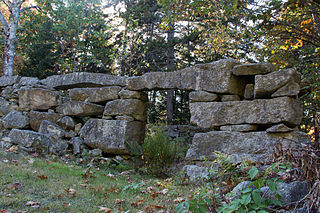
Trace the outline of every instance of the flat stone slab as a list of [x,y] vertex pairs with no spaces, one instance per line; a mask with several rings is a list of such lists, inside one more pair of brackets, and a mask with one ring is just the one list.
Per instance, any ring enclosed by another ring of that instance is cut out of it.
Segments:
[[73,101],[85,101],[93,103],[96,103],[105,102],[109,100],[113,100],[118,98],[118,94],[121,89],[121,87],[117,86],[111,86],[111,87],[91,88],[79,88],[71,89],[69,93],[70,99]]
[[49,112],[29,111],[28,116],[30,120],[30,124],[31,128],[35,131],[38,131],[41,123],[43,120],[47,120],[52,122],[55,123],[61,118],[64,116],[61,114]]
[[26,116],[21,113],[23,112],[16,111],[14,110],[9,113],[2,119],[2,123],[5,128],[8,129],[14,129],[12,128],[22,129],[26,128],[29,124],[29,118]]
[[114,120],[95,119],[91,119],[85,123],[80,132],[80,136],[84,139],[84,143],[93,148],[98,148],[107,153],[114,154],[129,154],[129,151],[127,147],[127,143],[132,144],[136,143],[141,144],[143,143],[145,129],[145,125],[141,122],[136,121]]
[[205,133],[199,133],[195,134],[192,144],[186,155],[186,159],[191,160],[203,160],[203,156],[208,160],[213,160],[217,157],[213,152],[219,151],[232,156],[235,162],[239,162],[247,158],[252,161],[258,161],[263,162],[273,152],[273,148],[280,142],[284,148],[292,147],[296,147],[303,143],[307,143],[311,140],[308,135],[304,133],[296,131],[288,133],[277,133],[255,132],[242,133],[238,132],[222,131],[212,131]]
[[49,151],[49,148],[49,147],[53,145],[52,141],[45,135],[40,133],[28,130],[24,130],[12,129],[9,134],[10,135],[7,136],[11,138],[13,143],[20,145],[27,148],[34,147],[39,147],[39,146],[48,150],[43,150],[45,151]]
[[219,100],[219,96],[213,93],[211,93],[203,91],[194,91],[189,93],[189,98],[190,102],[208,102],[217,101]]
[[246,132],[255,131],[259,128],[258,127],[257,125],[245,124],[241,124],[239,125],[235,125],[221,126],[220,129],[222,131],[227,131],[242,132]]
[[21,78],[20,76],[1,76],[0,79],[0,87],[12,86],[13,84],[18,83]]
[[242,78],[232,75],[231,71],[235,65],[241,64],[237,61],[232,59],[224,59],[211,63],[205,64],[201,64],[181,70],[173,72],[157,72],[147,73],[141,76],[137,77],[128,78],[127,85],[128,89],[133,90],[142,90],[165,89],[199,90],[206,91],[214,93],[222,93],[237,94],[243,96],[246,80]]
[[232,71],[232,74],[237,76],[260,75],[269,73],[275,71],[275,66],[270,63],[253,63],[251,64],[243,64],[235,66]]
[[49,76],[48,78],[41,80],[41,83],[49,87],[60,89],[82,88],[87,87],[91,87],[114,86],[125,86],[126,84],[126,77],[123,77],[105,74],[99,73],[76,72],[72,73],[63,75],[57,75]]
[[190,103],[191,123],[203,128],[211,128],[219,126],[242,124],[273,124],[284,123],[290,126],[296,126],[300,124],[303,114],[302,104],[298,100],[287,97],[278,97],[280,98],[268,99],[258,99],[251,101],[214,102],[200,102]]
[[103,116],[105,117],[112,116],[121,116],[123,115],[130,116],[137,120],[145,122],[147,114],[146,109],[146,103],[143,101],[136,99],[119,99],[117,100],[111,101],[106,104],[104,110]]
[[19,99],[19,108],[22,110],[46,110],[56,106],[59,104],[60,98],[59,94],[57,92],[46,89],[40,88],[24,88],[26,89],[21,89],[18,91]]
[[95,104],[77,101],[69,101],[64,104],[57,107],[57,112],[64,115],[75,116],[81,116],[102,115],[104,108],[103,106]]
[[286,69],[274,72],[264,75],[256,75],[255,77],[255,81],[254,94],[255,98],[268,97],[279,89],[287,84],[287,83],[292,82],[299,84],[301,80],[301,74],[296,71],[295,69],[291,68],[290,69]]

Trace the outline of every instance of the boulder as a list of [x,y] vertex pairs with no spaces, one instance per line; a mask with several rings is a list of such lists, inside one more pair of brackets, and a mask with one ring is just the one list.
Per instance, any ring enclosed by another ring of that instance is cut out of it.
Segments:
[[12,139],[8,137],[4,137],[0,136],[0,149],[8,149],[13,145],[12,143]]
[[298,95],[300,91],[300,85],[298,83],[294,82],[290,82],[288,83],[279,89],[271,95],[272,98],[286,96],[292,96],[294,97]]
[[283,133],[250,132],[244,133],[239,132],[221,131],[212,131],[205,133],[198,133],[194,136],[191,147],[189,149],[186,155],[186,159],[191,160],[203,160],[203,156],[208,160],[213,160],[217,157],[214,152],[218,151],[232,156],[233,162],[240,162],[245,159],[263,162],[273,153],[273,149],[280,143],[285,149],[290,147],[297,148],[303,143],[309,143],[310,139],[308,135],[304,133],[296,131],[285,133]]
[[104,108],[103,106],[95,104],[83,102],[75,101],[69,101],[57,107],[57,112],[63,114],[63,115],[76,116],[85,116],[98,115],[102,115]]
[[1,97],[0,98],[0,117],[1,115],[5,115],[7,114],[11,111],[10,102],[5,99]]
[[0,87],[5,87],[15,85],[13,84],[18,83],[21,78],[20,76],[1,76],[0,79]]
[[70,142],[72,144],[73,148],[73,154],[75,155],[80,153],[81,151],[81,145],[84,143],[81,137],[73,137]]
[[32,86],[36,85],[40,83],[40,80],[38,78],[34,77],[21,77],[20,81],[19,82],[20,85],[23,86]]
[[30,111],[28,114],[28,116],[30,120],[30,124],[31,128],[35,131],[38,131],[41,123],[43,120],[47,120],[52,122],[55,123],[61,118],[63,117],[63,115],[56,113],[50,112],[46,112]]
[[275,67],[273,64],[269,63],[253,63],[251,64],[245,64],[237,65],[233,68],[232,73],[233,75],[240,76],[260,75],[269,73],[275,71]]
[[189,181],[197,181],[207,179],[209,174],[208,169],[204,167],[200,167],[196,165],[185,165],[182,170],[185,175],[191,180]]
[[114,154],[129,154],[129,151],[127,147],[127,143],[132,144],[139,143],[139,144],[143,143],[144,136],[145,126],[142,122],[135,121],[131,122],[122,120],[113,120],[95,119],[91,119],[85,123],[80,132],[80,136],[84,139],[84,143],[93,148],[98,148],[107,153]]
[[232,75],[231,71],[235,65],[240,63],[232,59],[224,59],[212,63],[206,64],[202,64],[191,67],[185,68],[185,69],[173,72],[157,72],[147,73],[141,76],[128,78],[127,85],[128,89],[133,90],[143,90],[166,89],[198,90],[208,91],[214,93],[223,93],[243,95],[246,80],[242,78]]
[[251,101],[214,102],[200,102],[190,103],[191,123],[203,128],[212,128],[218,126],[242,124],[273,124],[284,123],[289,126],[296,126],[300,124],[302,118],[303,112],[301,103],[295,99],[287,97],[278,97],[280,98],[268,99],[258,99]]
[[16,111],[12,111],[6,115],[2,120],[2,122],[3,126],[7,129],[18,128],[18,129],[22,129],[26,128],[29,124],[29,118],[21,113],[22,112]]
[[266,130],[266,132],[271,133],[281,133],[290,132],[294,130],[295,129],[290,128],[284,124],[282,123],[280,124],[278,124],[271,127]]
[[256,75],[255,78],[255,83],[254,94],[255,98],[267,98],[271,96],[272,94],[285,85],[290,82],[294,82],[298,84],[300,83],[301,79],[301,74],[299,73],[294,69],[286,69],[274,72],[264,75]]
[[190,102],[211,102],[218,101],[219,99],[218,95],[216,95],[216,94],[203,91],[194,91],[189,93],[189,98]]
[[23,88],[25,89],[21,89],[18,91],[19,99],[19,108],[22,110],[45,110],[58,106],[60,99],[60,98],[57,92],[46,89],[40,88]]
[[76,72],[72,73],[63,75],[56,75],[50,76],[45,79],[41,80],[41,83],[49,87],[51,87],[57,89],[63,89],[80,88],[91,87],[114,86],[125,86],[126,84],[126,77],[123,77],[105,74],[99,73]]
[[73,101],[84,101],[94,103],[98,103],[105,102],[109,100],[119,99],[118,98],[118,94],[121,89],[121,87],[117,86],[113,86],[111,87],[91,88],[79,88],[71,89],[69,93],[70,99]]
[[73,119],[74,118],[72,118],[68,116],[65,116],[63,117],[58,120],[57,121],[56,123],[61,127],[66,130],[73,130],[75,127],[75,123]]
[[9,134],[10,135],[7,136],[11,138],[13,143],[20,145],[27,148],[33,147],[38,148],[46,152],[50,152],[55,145],[53,143],[46,135],[36,132],[28,130],[24,130],[12,129]]
[[258,127],[257,125],[243,124],[238,124],[240,125],[235,125],[221,126],[220,129],[221,131],[225,131],[242,132],[246,132],[255,131],[259,128]]
[[66,131],[61,128],[61,127],[56,124],[46,120],[43,120],[41,123],[39,130],[39,133],[43,134],[49,137],[53,136],[55,138],[61,138],[65,137],[66,133]]
[[121,90],[119,93],[120,98],[123,99],[139,99],[145,101],[149,100],[148,99],[148,97],[146,93],[137,91],[125,90]]
[[237,95],[222,95],[221,98],[222,103],[223,102],[236,101],[240,101],[240,97]]
[[252,100],[254,97],[254,84],[247,84],[245,88],[244,97],[246,100]]
[[113,116],[124,115],[131,116],[135,119],[141,121],[145,121],[146,119],[146,103],[143,101],[136,99],[119,99],[117,100],[111,101],[106,104],[104,111],[103,116]]

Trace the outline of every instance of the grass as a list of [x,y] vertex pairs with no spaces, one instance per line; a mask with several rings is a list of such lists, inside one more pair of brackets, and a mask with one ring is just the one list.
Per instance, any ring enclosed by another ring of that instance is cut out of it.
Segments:
[[175,212],[177,204],[173,201],[180,197],[185,197],[191,194],[194,186],[190,185],[179,185],[172,179],[158,179],[142,175],[133,171],[128,171],[122,172],[109,168],[103,164],[98,168],[86,167],[72,163],[67,163],[57,158],[49,158],[45,159],[19,156],[12,153],[0,152],[0,212],[6,210],[9,212],[142,212],[155,212],[161,210]]

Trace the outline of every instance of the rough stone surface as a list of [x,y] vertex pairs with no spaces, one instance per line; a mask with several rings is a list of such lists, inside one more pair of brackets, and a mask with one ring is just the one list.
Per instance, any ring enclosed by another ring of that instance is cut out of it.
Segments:
[[130,121],[134,121],[134,118],[130,116],[124,116],[126,115],[122,116],[116,116],[116,120],[123,120]]
[[4,87],[14,85],[12,84],[18,83],[21,77],[19,76],[1,76],[0,79],[0,87]]
[[12,142],[11,138],[7,137],[4,137],[0,136],[0,149],[7,149],[11,147],[13,145]]
[[30,111],[28,114],[28,116],[30,120],[30,124],[31,128],[35,131],[38,131],[41,123],[43,120],[47,120],[52,122],[55,123],[61,118],[63,117],[63,115],[55,113],[50,112],[46,112]]
[[232,59],[224,59],[211,63],[207,64],[203,64],[197,65],[193,67],[186,68],[182,70],[173,72],[161,72],[147,73],[141,76],[137,77],[128,78],[127,85],[128,89],[133,90],[167,89],[201,90],[216,93],[225,93],[243,95],[245,83],[246,82],[243,78],[239,78],[232,75],[231,71],[234,66],[240,63]]
[[43,134],[49,136],[47,137],[54,136],[56,138],[61,138],[65,137],[66,133],[61,127],[56,124],[46,120],[45,120],[43,121],[42,121],[39,129],[39,133]]
[[211,128],[217,126],[240,124],[274,124],[282,122],[290,126],[295,126],[300,124],[303,115],[302,106],[298,100],[287,97],[280,97],[273,99],[259,99],[251,101],[216,102],[200,102],[190,103],[191,123],[197,125],[202,128]]
[[145,121],[146,119],[146,103],[140,100],[136,99],[119,99],[117,100],[111,101],[106,104],[103,115],[105,116],[109,116],[126,115],[131,116],[137,120],[141,121]]
[[0,115],[4,115],[8,114],[11,110],[10,106],[10,102],[9,102],[5,99],[1,97],[0,98]]
[[129,154],[129,150],[127,148],[126,143],[132,144],[137,143],[143,143],[145,127],[143,123],[135,121],[131,122],[118,120],[91,119],[86,122],[80,132],[80,136],[84,139],[84,143],[93,148],[98,148],[107,153],[116,154]]
[[119,95],[121,99],[139,99],[145,101],[149,100],[148,99],[148,97],[146,93],[137,91],[125,90],[123,90],[119,92]]
[[258,127],[257,125],[243,124],[239,124],[241,125],[235,125],[221,126],[220,129],[221,131],[225,131],[242,132],[246,132],[255,131],[259,128]]
[[118,94],[121,89],[122,88],[118,86],[114,86],[112,87],[92,88],[79,88],[71,89],[69,95],[71,100],[74,101],[84,101],[88,102],[95,103],[105,102],[109,100],[113,100],[118,98]]
[[29,124],[29,118],[21,113],[22,112],[16,111],[12,111],[6,115],[2,120],[2,123],[5,128],[8,129],[16,128],[21,129],[26,128]]
[[54,145],[50,139],[45,135],[40,133],[28,130],[24,130],[12,129],[10,132],[8,137],[9,137],[12,139],[13,143],[20,145],[27,148],[32,147],[36,147],[43,148],[43,151],[49,152],[50,151],[50,147],[54,146]]
[[[308,189],[307,184],[306,182],[296,181],[295,182],[287,183],[278,183],[279,194],[281,195],[281,201],[287,204],[299,201],[300,200],[305,196],[307,195],[309,190]],[[275,199],[276,192],[271,192],[268,187],[263,187],[262,186],[261,191],[265,194],[266,198],[271,198]]]
[[201,167],[194,165],[185,165],[182,170],[188,178],[192,181],[202,180],[208,178],[209,173],[207,168]]
[[58,93],[47,89],[39,88],[26,88],[18,91],[19,99],[19,108],[22,110],[45,110],[49,109],[58,105],[60,100]]
[[216,95],[216,94],[203,91],[194,91],[189,93],[189,98],[190,102],[211,102],[218,101],[219,99],[218,95]]
[[208,160],[214,160],[216,157],[214,153],[216,151],[222,152],[228,154],[232,156],[235,162],[239,162],[247,158],[252,161],[259,161],[263,162],[273,151],[273,148],[280,142],[284,148],[291,146],[292,147],[296,147],[303,143],[307,143],[311,141],[308,135],[304,133],[296,131],[288,133],[277,133],[255,132],[242,133],[238,132],[222,131],[212,131],[207,133],[201,133],[195,134],[192,144],[190,148],[187,153],[186,158],[192,160],[203,160],[203,156]]
[[75,125],[74,131],[77,135],[79,133],[82,127],[82,125],[83,124],[79,123]]
[[90,103],[75,101],[69,101],[64,104],[57,107],[57,112],[65,115],[74,116],[85,116],[98,115],[102,115],[104,107],[100,105]]
[[89,154],[93,157],[98,157],[102,156],[102,150],[100,149],[94,149],[89,151],[91,152]]
[[254,84],[247,84],[245,88],[244,97],[246,100],[252,100],[254,97]]
[[66,130],[73,130],[75,126],[75,122],[74,122],[73,118],[72,118],[68,116],[65,116],[63,117],[58,120],[57,121],[56,123],[61,127]]
[[295,129],[290,128],[284,124],[282,123],[271,127],[266,130],[266,132],[271,133],[281,133],[290,132],[294,130]]
[[298,83],[294,82],[290,82],[288,83],[284,86],[279,89],[274,93],[270,96],[273,98],[275,97],[288,96],[297,96],[299,94],[300,90],[300,85]]
[[[232,191],[232,194],[237,197],[241,195],[241,191],[242,191],[247,188],[249,187],[249,185],[253,182],[249,181],[245,181],[241,182],[234,187]],[[253,188],[254,188],[254,186],[250,187]]]
[[240,97],[237,95],[222,95],[221,98],[222,103],[223,102],[236,101],[240,101]]
[[278,71],[274,72],[264,75],[256,75],[255,78],[255,83],[254,94],[255,98],[268,97],[273,93],[290,82],[294,82],[299,84],[301,80],[301,74],[299,73],[294,69],[285,69]]
[[57,75],[51,76],[45,79],[41,80],[41,83],[50,87],[58,89],[64,89],[79,88],[90,87],[113,86],[125,86],[126,84],[126,78],[124,77],[117,76],[99,73],[76,72],[64,75]]
[[21,77],[20,81],[19,82],[20,85],[23,86],[32,86],[40,83],[40,80],[38,78],[32,77]]
[[84,143],[81,137],[75,137],[71,139],[70,143],[72,144],[73,148],[73,154],[75,155],[80,153],[81,152],[81,148],[80,148],[83,143]]
[[275,71],[275,66],[270,63],[254,63],[252,64],[244,64],[238,65],[233,68],[232,73],[237,76],[241,76],[256,75],[260,75],[269,73]]

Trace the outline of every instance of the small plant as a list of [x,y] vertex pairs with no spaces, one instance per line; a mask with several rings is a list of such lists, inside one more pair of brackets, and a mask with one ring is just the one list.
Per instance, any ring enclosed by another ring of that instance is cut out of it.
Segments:
[[175,142],[171,140],[171,139],[167,134],[163,128],[156,126],[152,126],[147,134],[145,141],[142,147],[143,149],[143,158],[145,165],[149,172],[156,174],[160,174],[164,173],[165,169],[175,160],[177,150],[177,146]]

